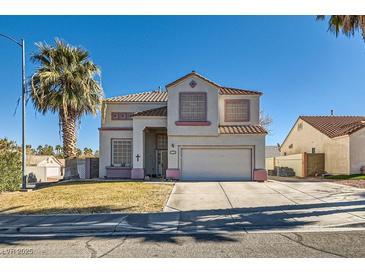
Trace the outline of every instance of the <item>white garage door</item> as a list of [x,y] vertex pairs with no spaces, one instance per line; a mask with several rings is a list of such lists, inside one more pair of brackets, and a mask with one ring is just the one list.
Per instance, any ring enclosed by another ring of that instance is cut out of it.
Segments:
[[56,177],[60,176],[60,168],[56,167],[47,167],[46,172],[47,173],[47,177]]
[[182,160],[181,164],[182,174],[182,180],[235,180],[251,180],[252,174],[252,150],[248,148],[182,148]]

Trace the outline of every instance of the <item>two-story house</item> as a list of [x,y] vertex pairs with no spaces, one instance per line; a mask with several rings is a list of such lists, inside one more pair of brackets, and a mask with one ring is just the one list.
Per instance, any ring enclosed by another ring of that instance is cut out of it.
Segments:
[[265,142],[266,130],[259,125],[260,97],[262,93],[243,89],[223,87],[193,71],[166,86],[166,91],[154,91],[121,96],[105,99],[103,103],[102,119],[100,131],[100,177],[143,179],[147,176],[164,177],[179,180],[265,180]]

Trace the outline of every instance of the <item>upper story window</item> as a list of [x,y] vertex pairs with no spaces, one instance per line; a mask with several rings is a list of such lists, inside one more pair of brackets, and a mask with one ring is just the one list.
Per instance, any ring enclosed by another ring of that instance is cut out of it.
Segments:
[[114,120],[132,120],[132,118],[133,112],[112,112],[111,115],[111,119]]
[[128,139],[112,139],[112,162],[112,166],[119,167],[132,167],[132,140]]
[[225,100],[225,122],[246,122],[250,120],[250,101],[246,99],[233,99],[231,100]]
[[182,92],[184,93],[180,93],[180,99],[179,103],[180,111],[180,118],[179,116],[180,121],[190,121],[188,122],[206,121],[207,119],[207,94],[202,92]]

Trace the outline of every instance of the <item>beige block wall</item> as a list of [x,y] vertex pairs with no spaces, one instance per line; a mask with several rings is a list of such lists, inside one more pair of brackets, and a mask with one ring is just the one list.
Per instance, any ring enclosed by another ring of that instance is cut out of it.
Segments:
[[[211,85],[196,76],[192,76],[179,83],[175,86],[168,88],[168,130],[169,134],[174,135],[196,136],[200,135],[207,136],[218,136],[218,125],[219,121],[218,114],[218,88]],[[207,92],[207,120],[211,122],[211,126],[176,126],[174,122],[179,121],[179,92]],[[189,84],[193,79],[197,84],[195,88],[191,88]]]
[[114,112],[138,112],[150,109],[157,108],[168,105],[165,101],[161,103],[104,103],[103,106],[102,115],[102,119],[101,123],[102,127],[132,127],[134,121],[130,120],[112,120],[111,117],[111,113]]
[[365,128],[353,133],[350,137],[350,170],[351,174],[357,174],[361,173],[360,170],[361,167],[365,166]]
[[[219,98],[219,124],[222,125],[238,125],[255,124],[259,124],[260,103],[259,105],[260,96],[244,95],[220,95]],[[225,109],[225,105],[224,101],[227,99],[231,100],[234,99],[245,99],[250,101],[250,121],[246,122],[226,122],[224,121]]]
[[298,153],[300,154],[294,154],[285,156],[281,156],[275,157],[275,165],[279,167],[287,167],[292,168],[295,172],[295,176],[299,177],[303,177],[304,176],[303,171],[303,157],[304,157],[302,153]]
[[221,135],[217,137],[185,136],[168,136],[168,168],[180,168],[181,156],[179,153],[179,149],[183,146],[244,146],[253,147],[255,152],[254,157],[254,168],[265,168],[265,135]]
[[273,157],[267,157],[269,158],[265,158],[265,169],[268,170],[274,170],[275,164],[275,158]]

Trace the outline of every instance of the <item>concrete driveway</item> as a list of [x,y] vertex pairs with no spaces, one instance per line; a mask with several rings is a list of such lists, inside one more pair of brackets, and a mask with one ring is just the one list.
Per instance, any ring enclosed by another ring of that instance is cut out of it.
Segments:
[[246,231],[253,230],[287,229],[294,230],[308,230],[328,228],[355,229],[365,227],[365,190],[327,182],[269,182],[265,183],[247,182],[205,182],[201,183],[194,182],[190,183],[176,183],[164,212],[180,212],[179,230],[183,231],[216,229],[233,231],[245,229]]

